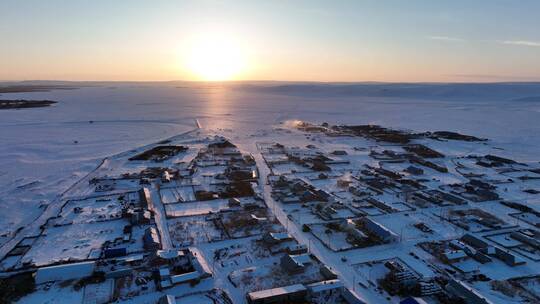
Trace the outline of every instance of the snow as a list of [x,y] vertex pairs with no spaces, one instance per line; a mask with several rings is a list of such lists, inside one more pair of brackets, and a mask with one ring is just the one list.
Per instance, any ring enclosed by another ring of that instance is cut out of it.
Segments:
[[[118,206],[111,202],[80,199],[90,194],[87,175],[95,170],[117,176],[122,172],[136,172],[146,165],[139,163],[126,163],[118,156],[164,139],[193,130],[196,135],[218,133],[227,136],[244,151],[252,153],[257,161],[265,201],[289,234],[310,248],[310,252],[336,271],[343,283],[371,303],[386,303],[386,298],[372,289],[357,286],[363,271],[357,266],[373,260],[399,258],[424,276],[432,276],[434,272],[426,263],[434,258],[413,245],[417,242],[460,237],[464,231],[440,218],[444,209],[435,206],[416,211],[385,194],[376,197],[399,211],[391,213],[367,206],[350,205],[340,211],[341,217],[354,217],[354,211],[363,211],[400,236],[401,242],[336,253],[322,243],[331,243],[335,251],[347,245],[344,236],[334,232],[331,239],[318,229],[323,221],[300,204],[283,205],[272,198],[267,180],[268,170],[255,143],[279,142],[287,146],[299,146],[303,152],[306,145],[313,144],[321,151],[346,150],[348,155],[338,157],[350,161],[350,165],[331,165],[342,174],[367,163],[378,168],[378,162],[368,157],[369,147],[396,148],[359,138],[329,138],[321,134],[305,134],[291,127],[294,120],[343,124],[374,124],[417,131],[449,130],[491,139],[486,143],[447,141],[429,141],[429,146],[450,156],[457,157],[468,154],[495,154],[537,166],[540,152],[540,104],[536,102],[518,102],[510,100],[539,94],[540,85],[512,86],[511,92],[505,91],[505,85],[416,85],[412,87],[388,84],[355,86],[345,94],[342,89],[324,84],[295,85],[259,84],[212,85],[163,83],[141,84],[115,83],[115,89],[99,85],[72,90],[27,93],[3,94],[3,98],[30,98],[59,100],[58,104],[48,108],[0,111],[0,204],[6,211],[0,220],[0,258],[26,236],[37,236],[48,218],[60,213],[62,217],[57,223],[73,222],[77,225],[46,228],[20,262],[17,255],[3,260],[2,267],[31,260],[38,265],[46,265],[59,260],[83,260],[106,241],[123,237],[124,221],[93,222],[96,216],[118,214]],[[209,262],[217,248],[234,245],[256,239],[272,225],[245,231],[234,231],[234,217],[224,215],[225,201],[219,200],[194,203],[193,185],[174,183],[150,186],[155,206],[155,219],[166,248],[196,245]],[[193,288],[186,286],[172,288],[178,295],[219,286],[232,293],[233,302],[244,303],[245,294],[232,286],[227,277],[230,272],[240,273],[252,267],[264,276],[278,259],[240,253],[238,258],[230,258],[218,266],[215,278],[205,280]],[[84,294],[53,285],[47,292],[40,290],[22,299],[21,303],[56,303],[61,296],[68,302],[81,303]],[[537,263],[533,262],[511,268],[497,260],[482,268],[489,277],[503,279],[537,273]],[[492,202],[475,203],[474,207],[494,214],[506,223],[531,228],[536,218],[528,213],[518,220],[508,213],[516,211]],[[522,191],[527,188],[540,189],[538,180],[529,180],[519,184],[500,184],[505,199],[515,199],[531,206],[538,206],[538,198]],[[421,178],[436,178],[426,183],[432,188],[465,180],[458,173],[442,174],[426,168]],[[308,179],[313,175],[311,170],[287,163],[272,167],[273,173],[302,175]],[[218,212],[229,225],[236,240],[228,240],[223,231],[205,217],[208,212]],[[193,160],[198,148],[161,163],[154,162],[152,166],[168,166]],[[502,178],[494,170],[482,168],[460,158],[470,172],[482,172],[493,178]],[[213,166],[196,173],[194,182],[209,181],[205,174],[219,173],[224,168]],[[333,189],[338,176],[332,176],[326,181],[310,181],[322,189]],[[155,303],[161,293],[150,292],[142,294],[138,303]],[[140,185],[134,182],[118,182],[116,191],[136,190]],[[322,242],[301,228],[303,223],[310,223],[321,236]],[[516,243],[504,235],[489,237],[510,247]],[[433,230],[433,234],[422,232],[412,225],[423,222]],[[350,201],[351,195],[345,190],[335,194],[343,201]],[[383,167],[401,171],[400,165],[385,163]],[[186,140],[201,146],[200,138],[195,136]],[[184,300],[204,302],[199,294]],[[489,286],[478,286],[483,294],[489,295]],[[195,119],[208,133],[198,133]],[[272,155],[272,161],[285,161],[282,155]],[[71,211],[76,205],[83,208],[78,215]],[[496,303],[504,302],[506,298],[490,297]],[[275,282],[257,282],[258,288]],[[460,267],[477,267],[463,262]],[[244,244],[248,252],[254,245]],[[483,230],[478,225],[473,231]],[[508,177],[518,178],[509,172]]]
[[220,211],[229,209],[228,203],[228,199],[218,199],[216,200],[204,201],[191,203],[187,203],[169,204],[165,205],[166,214],[170,217],[177,217],[199,215],[207,214],[212,213],[216,213]]
[[31,248],[22,258],[22,262],[32,262],[38,266],[47,265],[55,262],[71,260],[85,260],[93,249],[99,249],[107,241],[112,241],[117,238],[121,238],[123,234],[122,230],[125,224],[122,220],[116,220],[114,221],[100,222],[88,224],[84,223],[76,225],[71,225],[47,228],[42,236],[39,237]]
[[76,291],[71,286],[65,287],[60,286],[62,283],[57,283],[52,286],[49,290],[38,289],[37,291],[26,296],[17,301],[18,304],[51,304],[74,303],[83,303],[84,293],[83,289]]

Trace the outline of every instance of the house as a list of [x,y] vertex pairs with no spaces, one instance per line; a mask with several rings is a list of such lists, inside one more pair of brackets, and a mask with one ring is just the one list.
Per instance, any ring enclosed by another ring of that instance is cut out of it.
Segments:
[[442,254],[441,258],[443,262],[450,264],[459,262],[464,260],[468,258],[468,255],[462,250],[452,250],[442,253]]
[[412,175],[420,175],[424,174],[424,171],[420,168],[413,166],[408,166],[404,171]]
[[400,304],[429,304],[426,301],[420,298],[414,297],[408,297],[401,301],[400,300]]
[[505,263],[510,266],[516,266],[525,264],[526,262],[525,260],[511,253],[510,252],[498,247],[495,247],[495,256],[499,259],[503,261]]
[[193,271],[191,272],[185,273],[177,275],[171,276],[170,277],[170,281],[172,285],[196,281],[200,279],[200,275],[198,271]]
[[264,290],[253,292],[247,294],[247,300],[248,304],[260,304],[283,303],[287,303],[304,302],[307,294],[307,289],[304,285],[300,284],[291,285],[282,287]]
[[133,225],[149,224],[152,216],[151,212],[147,210],[137,210],[127,214],[131,214],[130,219],[130,223]]
[[461,240],[465,243],[477,249],[480,249],[489,247],[489,244],[481,239],[471,234],[466,234],[462,236]]
[[308,292],[309,297],[328,297],[334,294],[340,294],[344,287],[343,283],[338,279],[322,281],[306,285]]
[[292,238],[288,233],[284,232],[279,233],[270,232],[266,234],[265,234],[263,238],[263,241],[268,244],[276,244],[291,240],[292,240]]
[[107,271],[105,274],[105,278],[116,278],[129,276],[133,274],[133,269],[131,268],[120,268],[122,269],[118,269]]
[[149,189],[145,187],[143,187],[138,191],[139,197],[139,201],[140,201],[143,208],[147,209],[150,202],[151,202],[151,198]]
[[171,276],[169,268],[165,267],[163,267],[158,270],[158,273],[160,280],[166,280],[170,279],[170,275]]
[[309,254],[305,253],[304,254],[294,255],[286,255],[281,258],[281,264],[282,268],[283,268],[290,273],[300,273],[304,271],[307,266],[311,265],[313,261],[312,260]]
[[244,197],[240,198],[229,198],[228,202],[228,206],[232,208],[237,207],[241,207],[246,210],[255,209],[253,208],[258,208],[260,205],[256,199],[252,197]]
[[347,232],[349,236],[350,236],[357,240],[361,240],[368,239],[368,237],[365,233],[360,230],[352,219],[347,219],[343,227]]
[[287,247],[286,252],[291,255],[295,255],[307,253],[308,252],[308,248],[306,245],[302,244],[295,244]]
[[105,249],[103,253],[105,258],[112,258],[124,256],[127,254],[127,251],[125,247],[121,247],[123,248],[109,248]]
[[37,284],[41,284],[46,282],[55,281],[61,281],[75,279],[79,279],[90,276],[92,275],[95,268],[95,261],[91,261],[87,262],[73,263],[67,264],[63,264],[39,268],[34,275],[36,285]]
[[366,230],[377,237],[384,242],[389,243],[398,241],[399,237],[394,233],[390,230],[381,224],[369,218],[365,217],[360,220]]
[[119,259],[118,260],[130,265],[140,265],[144,259],[144,255],[142,254],[138,254],[136,255],[132,255]]
[[297,196],[286,196],[280,199],[283,204],[289,204],[300,203],[301,201],[301,199]]
[[159,299],[158,304],[177,304],[175,296],[171,295],[164,295]]
[[150,227],[145,230],[145,232],[143,238],[143,245],[145,249],[150,250],[156,250],[161,248],[161,245],[159,236],[156,228],[154,227]]
[[390,273],[386,276],[390,283],[389,287],[395,291],[399,290],[404,287],[410,288],[418,283],[420,278],[418,274],[414,272],[408,267],[396,260],[389,260],[383,265],[390,270]]
[[322,276],[327,280],[333,280],[338,278],[338,275],[331,268],[326,265],[322,264],[319,270],[319,271]]
[[447,283],[446,290],[455,297],[462,300],[468,304],[492,304],[492,302],[487,299],[478,292],[461,281],[453,279]]
[[352,181],[345,179],[338,179],[337,182],[337,186],[340,188],[348,188],[352,182]]
[[537,249],[540,249],[540,242],[536,239],[534,238],[518,232],[512,232],[510,235],[510,237],[514,239],[529,245]]
[[156,252],[156,256],[162,260],[163,260],[170,264],[175,264],[181,262],[187,261],[189,260],[184,251],[180,250],[168,249],[170,250],[157,250]]
[[348,155],[346,154],[348,153],[344,150],[336,150],[330,153],[333,155],[340,156]]

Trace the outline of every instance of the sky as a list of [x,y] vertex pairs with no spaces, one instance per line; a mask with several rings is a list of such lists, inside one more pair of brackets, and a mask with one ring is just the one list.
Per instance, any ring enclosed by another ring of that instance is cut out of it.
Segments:
[[413,82],[467,82],[540,81],[540,1],[534,0],[437,0],[274,1],[205,1],[117,0],[113,1],[53,0],[1,0],[0,5],[0,80],[137,80],[141,81],[182,80],[260,80],[350,82],[362,81]]

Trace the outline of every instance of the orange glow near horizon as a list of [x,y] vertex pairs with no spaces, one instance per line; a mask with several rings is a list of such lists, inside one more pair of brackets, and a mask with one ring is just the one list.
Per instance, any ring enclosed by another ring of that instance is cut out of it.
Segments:
[[188,52],[184,55],[183,62],[184,67],[196,80],[211,81],[221,81],[234,80],[248,68],[248,61],[246,51],[242,44],[233,37],[220,33],[201,33],[188,44]]

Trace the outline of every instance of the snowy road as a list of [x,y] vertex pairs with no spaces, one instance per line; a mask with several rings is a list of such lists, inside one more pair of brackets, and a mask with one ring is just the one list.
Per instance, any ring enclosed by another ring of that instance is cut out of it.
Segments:
[[165,211],[162,203],[161,198],[157,184],[153,183],[149,190],[151,199],[149,203],[149,209],[153,212],[157,228],[159,232],[161,240],[162,249],[165,250],[174,248],[171,241],[167,223]]

